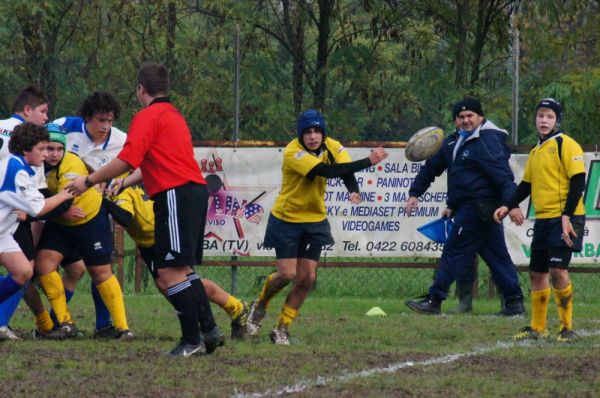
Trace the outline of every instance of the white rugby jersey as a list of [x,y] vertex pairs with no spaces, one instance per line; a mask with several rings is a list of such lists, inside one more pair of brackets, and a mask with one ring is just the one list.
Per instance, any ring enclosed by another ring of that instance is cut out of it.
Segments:
[[90,167],[95,171],[99,169],[117,156],[123,147],[127,137],[126,133],[113,126],[107,139],[103,144],[95,145],[85,126],[84,118],[80,117],[70,116],[57,119],[53,122],[62,126],[66,133],[67,141],[67,150],[77,155]]
[[[25,122],[25,121],[21,116],[14,114],[8,119],[0,120],[0,140],[2,141],[0,149],[0,159],[1,159],[10,155],[8,143],[13,130],[16,126]],[[38,189],[48,188],[46,183],[44,166],[43,165],[39,167],[33,165],[32,168],[35,172],[35,179]]]
[[19,223],[16,216],[15,209],[21,210],[32,216],[36,216],[43,209],[45,202],[45,198],[40,192],[34,179],[35,171],[25,161],[22,157],[15,155],[5,156],[0,161],[0,235],[13,234],[16,230]]

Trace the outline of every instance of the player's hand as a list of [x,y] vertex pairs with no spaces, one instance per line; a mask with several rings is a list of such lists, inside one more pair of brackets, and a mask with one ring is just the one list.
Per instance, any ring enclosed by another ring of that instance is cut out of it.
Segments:
[[576,239],[577,235],[572,226],[569,216],[563,215],[562,217],[561,215],[562,231],[562,237],[567,246],[572,248],[573,247],[573,243],[571,239],[572,237]]
[[80,208],[75,206],[71,206],[65,213],[61,214],[62,217],[68,220],[72,221],[84,218],[86,215],[84,211]]
[[505,218],[508,213],[508,209],[509,210],[507,206],[502,206],[495,210],[493,214],[493,218],[496,223],[501,224],[503,219]]
[[410,196],[405,205],[405,216],[411,217],[416,211],[418,207],[418,198],[414,196]]
[[109,197],[117,196],[122,190],[125,179],[126,178],[121,178],[123,179],[114,179],[111,184],[105,191],[105,195]]
[[508,212],[508,214],[511,220],[515,225],[520,226],[522,225],[525,219],[524,215],[519,207],[512,209]]
[[361,203],[361,198],[359,193],[355,192],[351,192],[349,196],[349,199],[352,204],[357,204]]
[[66,186],[65,189],[57,193],[56,195],[60,197],[62,202],[66,201],[67,200],[72,199],[76,196],[77,196],[74,192],[67,190]]
[[88,188],[85,183],[86,176],[78,176],[73,179],[70,183],[65,186],[65,191],[71,192],[73,196],[71,197],[75,196],[80,195],[85,192]]
[[20,210],[15,209],[14,211],[15,215],[16,213],[17,221],[22,222],[26,220],[27,218],[27,214],[24,212]]
[[388,157],[388,153],[386,152],[384,148],[380,147],[373,149],[372,150],[368,157],[371,163],[371,165],[375,165],[382,161],[383,160]]
[[454,211],[450,208],[446,207],[442,212],[442,217],[449,218],[447,219],[452,219],[454,215]]

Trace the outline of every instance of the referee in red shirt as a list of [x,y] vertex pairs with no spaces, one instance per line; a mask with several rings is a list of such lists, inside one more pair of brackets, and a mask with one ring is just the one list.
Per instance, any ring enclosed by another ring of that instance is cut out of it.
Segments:
[[[66,188],[80,194],[97,183],[107,181],[131,169],[138,170],[123,181],[123,188],[143,181],[147,192],[154,201],[156,255],[159,278],[166,284],[170,301],[178,313],[182,332],[182,340],[169,354],[176,356],[189,356],[214,350],[215,337],[222,334],[215,323],[206,293],[199,278],[190,267],[201,263],[208,198],[206,183],[194,157],[190,131],[184,118],[168,99],[169,81],[168,71],[163,65],[151,64],[142,67],[138,73],[137,97],[143,108],[133,119],[123,148],[119,155],[105,166],[86,177],[78,177]],[[205,337],[200,332],[200,323]]]

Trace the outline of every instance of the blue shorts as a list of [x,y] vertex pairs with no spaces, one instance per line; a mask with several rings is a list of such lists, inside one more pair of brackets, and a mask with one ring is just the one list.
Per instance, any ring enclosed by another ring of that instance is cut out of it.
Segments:
[[264,245],[275,249],[277,258],[306,258],[318,261],[322,246],[333,244],[334,240],[331,234],[330,226],[327,219],[319,222],[299,223],[292,223],[281,220],[270,214],[265,235]]
[[112,263],[113,242],[113,236],[107,211],[102,207],[99,213],[93,218],[84,224],[75,226],[67,226],[59,224],[49,220],[45,224],[38,246],[38,250],[43,249],[57,251],[63,255],[63,262],[66,264],[76,261],[78,255],[82,258],[86,266],[92,266],[110,264]]

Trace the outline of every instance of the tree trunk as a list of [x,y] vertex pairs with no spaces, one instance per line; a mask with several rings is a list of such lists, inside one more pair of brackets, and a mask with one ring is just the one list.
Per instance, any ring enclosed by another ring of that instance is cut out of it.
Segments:
[[314,106],[318,109],[322,111],[324,107],[327,90],[328,61],[329,49],[328,49],[331,24],[331,19],[335,2],[335,0],[319,0],[318,38],[316,70],[317,76],[314,94]]

